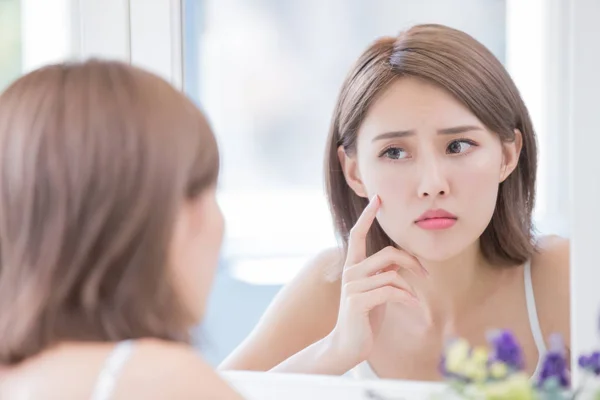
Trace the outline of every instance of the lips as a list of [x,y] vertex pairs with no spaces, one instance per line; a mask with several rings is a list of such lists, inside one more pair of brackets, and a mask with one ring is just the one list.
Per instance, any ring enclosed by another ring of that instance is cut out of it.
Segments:
[[436,230],[447,229],[453,226],[457,222],[457,217],[445,210],[441,209],[435,210],[430,210],[421,215],[415,222],[417,225],[423,229],[430,230]]
[[429,210],[423,214],[418,218],[416,222],[422,221],[423,220],[441,218],[457,219],[458,218],[454,215],[445,210],[441,209],[437,209],[435,210]]

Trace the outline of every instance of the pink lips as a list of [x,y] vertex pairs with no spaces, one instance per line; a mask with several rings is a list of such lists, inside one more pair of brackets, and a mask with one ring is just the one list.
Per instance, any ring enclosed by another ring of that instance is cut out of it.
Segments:
[[455,224],[457,220],[456,216],[442,209],[436,210],[430,210],[426,212],[418,218],[415,222],[417,225],[423,229],[430,230],[438,230],[447,229],[451,227]]

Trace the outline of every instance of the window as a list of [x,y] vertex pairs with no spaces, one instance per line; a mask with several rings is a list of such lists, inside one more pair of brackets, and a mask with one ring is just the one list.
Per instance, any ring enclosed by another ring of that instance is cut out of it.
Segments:
[[19,0],[0,0],[0,53],[3,57],[0,57],[0,92],[21,73],[21,33],[20,24],[21,6]]
[[[344,76],[363,49],[377,37],[394,34],[415,23],[441,23],[466,31],[483,43],[505,64],[523,95],[537,130],[542,155],[539,168],[538,200],[535,214],[538,230],[568,234],[567,222],[568,193],[560,193],[568,176],[567,170],[549,162],[559,152],[564,160],[568,143],[561,131],[566,130],[564,63],[550,46],[561,39],[553,18],[540,2],[521,2],[506,0],[426,0],[416,1],[380,0],[373,2],[350,0],[287,2],[268,0],[249,2],[240,0],[198,1],[186,0],[183,7],[184,91],[205,109],[218,136],[223,157],[220,199],[227,221],[226,243],[223,255],[222,273],[218,276],[211,309],[205,322],[209,337],[218,340],[207,349],[207,357],[216,364],[245,337],[281,285],[289,281],[307,260],[320,250],[336,244],[323,188],[323,155],[333,106]],[[217,313],[240,316],[235,329],[224,325]],[[551,180],[549,176],[557,174],[562,180]]]
[[58,62],[70,58],[73,53],[73,47],[71,29],[72,3],[68,0],[46,0],[42,2],[35,0],[0,0],[0,92],[21,74],[49,63]]

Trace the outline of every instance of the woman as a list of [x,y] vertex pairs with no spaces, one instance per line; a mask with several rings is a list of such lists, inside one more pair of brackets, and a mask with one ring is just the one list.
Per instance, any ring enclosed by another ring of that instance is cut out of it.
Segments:
[[537,157],[535,135],[529,115],[516,87],[499,61],[481,44],[463,32],[439,25],[417,25],[396,37],[380,38],[362,54],[344,82],[334,113],[326,157],[327,190],[336,229],[343,242],[343,250],[331,249],[318,256],[277,296],[250,337],[220,366],[225,369],[269,370],[342,375],[350,370],[356,377],[440,380],[438,365],[446,339],[460,335],[475,344],[485,344],[487,331],[496,328],[511,329],[523,345],[527,370],[532,376],[546,348],[545,338],[556,331],[569,341],[569,297],[568,242],[556,237],[534,238],[532,225]]
[[185,398],[240,399],[189,346],[189,330],[201,320],[217,263],[224,223],[214,195],[220,161],[215,137],[199,109],[162,79],[136,68],[115,62],[91,61],[84,63],[47,66],[16,80],[0,97],[0,241],[1,245],[0,294],[0,399],[80,399]]

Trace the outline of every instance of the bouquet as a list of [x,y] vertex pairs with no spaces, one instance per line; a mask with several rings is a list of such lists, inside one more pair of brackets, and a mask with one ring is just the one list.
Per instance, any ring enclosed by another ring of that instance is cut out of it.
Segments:
[[[465,339],[455,339],[447,344],[440,365],[440,370],[453,393],[452,398],[464,399],[499,400],[509,399],[518,400],[557,400],[578,399],[581,394],[586,393],[586,398],[600,399],[600,389],[595,392],[585,389],[585,383],[576,389],[570,387],[570,374],[568,366],[568,352],[560,335],[550,336],[550,345],[547,353],[543,355],[542,364],[534,377],[529,377],[524,370],[524,359],[522,349],[515,337],[509,330],[491,332],[488,336],[488,346],[480,347],[472,347]],[[579,357],[578,367],[582,368],[586,377],[598,377],[600,373],[600,351]],[[584,382],[590,381],[584,378]]]

